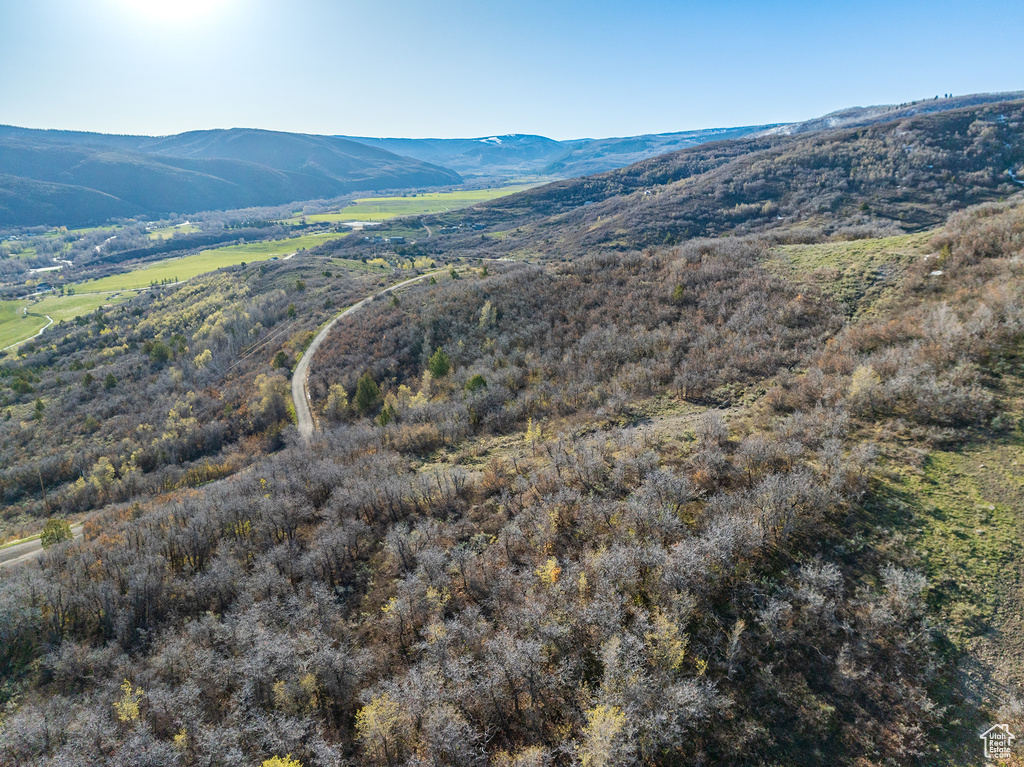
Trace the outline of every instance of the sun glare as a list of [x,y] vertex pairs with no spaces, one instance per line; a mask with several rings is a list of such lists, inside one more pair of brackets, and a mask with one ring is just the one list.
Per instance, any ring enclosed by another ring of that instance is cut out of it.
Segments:
[[227,4],[226,0],[121,0],[121,5],[128,11],[134,15],[161,22],[187,24],[216,15],[225,8]]

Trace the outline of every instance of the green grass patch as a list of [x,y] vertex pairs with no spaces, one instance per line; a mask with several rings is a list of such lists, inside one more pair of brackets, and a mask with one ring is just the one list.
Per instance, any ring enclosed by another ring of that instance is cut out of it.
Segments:
[[114,232],[123,229],[123,227],[119,225],[111,225],[109,226],[87,227],[69,230],[70,233],[75,235],[82,236],[97,232]]
[[49,315],[56,323],[72,320],[80,316],[90,314],[102,306],[111,305],[116,305],[130,298],[134,293],[126,294],[81,295],[63,296],[48,296],[31,307],[30,312],[41,315]]
[[848,316],[853,316],[873,303],[886,288],[896,283],[895,279],[907,265],[931,252],[929,243],[934,233],[929,231],[891,237],[824,243],[808,245],[788,245],[775,247],[765,266],[777,275],[799,282],[813,284],[844,305]]
[[37,534],[26,538],[18,539],[0,545],[0,550],[12,547],[18,545],[36,540],[40,538],[42,534]]
[[146,288],[152,284],[170,281],[185,281],[201,274],[232,265],[267,260],[274,257],[283,257],[302,249],[308,249],[329,240],[343,238],[346,234],[324,233],[287,239],[237,245],[205,251],[195,255],[161,261],[126,273],[75,285],[76,292],[83,293]]
[[24,301],[0,301],[0,350],[32,336],[47,324],[47,320],[41,316],[23,314],[22,310],[28,303]]
[[[427,193],[410,196],[367,198],[358,199],[347,207],[336,212],[305,216],[306,222],[315,223],[353,221],[383,221],[392,218],[444,212],[463,208],[532,188],[535,184],[521,184],[499,188],[436,193]],[[300,216],[288,221],[294,223],[302,220]]]
[[[107,305],[115,305],[127,299],[129,295],[103,294],[99,295],[48,296],[39,301],[32,303],[24,301],[0,301],[0,349],[29,339],[48,324],[47,316],[53,319],[54,324],[75,319],[80,316],[92,313],[99,307]],[[27,314],[22,311],[27,305],[28,309]]]
[[999,601],[1001,579],[1019,554],[1022,530],[1019,510],[1024,502],[1024,439],[1019,432],[1005,438],[966,447],[956,452],[940,450],[930,452],[919,469],[898,466],[883,483],[882,502],[887,505],[910,544],[920,555],[928,581],[927,596],[930,607],[949,628],[951,639],[959,649],[965,649],[970,639],[989,630]]
[[19,241],[4,240],[0,244],[7,248],[13,258],[35,258],[38,254],[35,246],[27,246],[23,241]]
[[169,239],[179,234],[189,234],[201,231],[198,226],[189,223],[184,225],[174,225],[152,230],[148,234],[150,240],[160,240]]

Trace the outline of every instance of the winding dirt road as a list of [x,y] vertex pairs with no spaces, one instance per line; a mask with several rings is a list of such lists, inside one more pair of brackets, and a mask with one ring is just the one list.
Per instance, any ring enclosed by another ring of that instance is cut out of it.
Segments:
[[291,391],[296,413],[298,430],[301,436],[307,439],[312,435],[315,428],[315,421],[311,411],[308,390],[308,378],[310,365],[319,346],[339,320],[362,309],[376,298],[398,289],[429,278],[443,270],[436,270],[398,283],[360,301],[339,314],[319,332],[307,348],[293,373]]
[[[43,550],[39,539],[35,538],[14,544],[0,549],[0,568],[12,566],[39,556]],[[71,526],[73,537],[76,541],[83,536],[83,527],[82,522]]]

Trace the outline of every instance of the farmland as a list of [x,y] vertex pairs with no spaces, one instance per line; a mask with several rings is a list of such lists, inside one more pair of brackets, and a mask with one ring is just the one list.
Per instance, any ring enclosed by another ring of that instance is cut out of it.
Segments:
[[43,315],[49,315],[55,323],[93,312],[101,306],[119,303],[128,297],[115,294],[121,291],[137,291],[155,284],[187,280],[204,273],[228,266],[286,256],[299,250],[310,248],[328,240],[346,236],[335,233],[326,233],[273,241],[243,244],[205,251],[191,256],[160,261],[128,272],[70,286],[76,292],[72,295],[47,297],[32,305],[27,316],[20,314],[26,303],[22,301],[0,301],[0,349],[29,338],[48,323]]
[[135,292],[130,290],[128,294],[85,294],[61,296],[55,295],[47,297],[30,307],[30,312],[39,315],[48,315],[57,323],[70,320],[82,315],[91,313],[101,306],[114,305],[120,303],[130,297]]
[[[336,212],[306,216],[306,220],[311,223],[354,221],[381,221],[393,218],[443,212],[466,207],[512,194],[531,188],[534,184],[522,184],[496,188],[437,193],[427,193],[410,196],[367,198],[355,200],[351,205]],[[297,217],[288,221],[294,223],[300,221],[302,217]]]
[[33,316],[25,316],[21,313],[26,302],[16,301],[1,301],[0,306],[0,350],[34,334],[46,324],[45,318]]
[[[34,303],[23,301],[0,301],[0,349],[4,349],[32,337],[48,324],[47,316],[51,317],[55,324],[88,314],[103,306],[117,304],[127,299],[130,295],[104,294],[82,294],[64,296],[52,295]],[[24,308],[28,306],[28,313],[23,313]]]
[[243,244],[203,251],[195,255],[160,261],[123,274],[115,275],[75,286],[77,291],[90,293],[145,288],[154,283],[184,281],[204,273],[228,266],[286,256],[297,251],[310,248],[329,240],[346,236],[335,233],[325,233],[273,241]]

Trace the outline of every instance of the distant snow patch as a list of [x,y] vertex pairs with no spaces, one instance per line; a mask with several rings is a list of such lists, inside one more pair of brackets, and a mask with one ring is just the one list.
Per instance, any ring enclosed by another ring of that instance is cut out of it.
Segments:
[[485,138],[480,140],[480,143],[486,143],[494,145],[500,145],[503,143],[501,139],[497,137],[491,137]]

